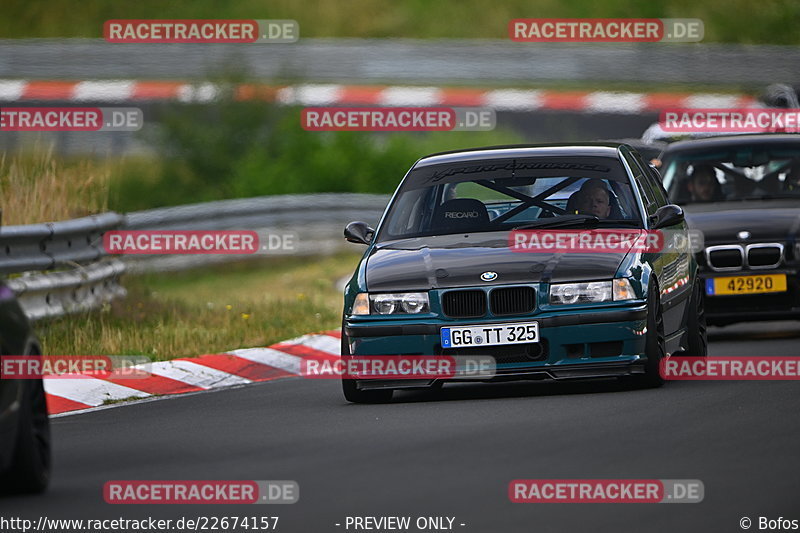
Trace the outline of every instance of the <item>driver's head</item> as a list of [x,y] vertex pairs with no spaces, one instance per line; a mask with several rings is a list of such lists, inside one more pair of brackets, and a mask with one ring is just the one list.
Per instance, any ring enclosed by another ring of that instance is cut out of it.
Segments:
[[610,194],[604,182],[598,179],[590,179],[583,184],[580,189],[577,201],[577,208],[579,213],[584,214],[597,216],[598,218],[605,219],[610,215],[611,208],[610,201]]
[[687,187],[691,195],[693,201],[708,201],[713,200],[718,184],[715,172],[713,166],[706,164],[699,164],[694,166],[693,172],[688,182]]

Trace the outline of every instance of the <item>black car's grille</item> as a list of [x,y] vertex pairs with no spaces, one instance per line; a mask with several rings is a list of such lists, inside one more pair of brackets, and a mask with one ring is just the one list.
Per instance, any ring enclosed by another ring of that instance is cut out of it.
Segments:
[[777,244],[768,244],[764,245],[759,245],[748,247],[748,264],[752,267],[776,267],[781,263],[782,255],[782,247]]
[[452,318],[471,318],[484,316],[487,310],[486,297],[485,293],[480,290],[464,290],[462,291],[451,291],[447,292],[442,295],[442,310],[445,315]]
[[493,315],[509,315],[529,313],[535,309],[535,290],[530,287],[511,287],[507,288],[499,288],[495,289],[490,292],[490,303]]
[[760,243],[745,245],[729,245],[713,246],[706,249],[707,264],[711,269],[719,271],[736,270],[744,268],[761,269],[775,268],[783,262],[783,245],[779,243]]
[[708,264],[714,269],[734,269],[743,267],[743,251],[741,247],[737,246],[729,247],[716,247],[707,251]]

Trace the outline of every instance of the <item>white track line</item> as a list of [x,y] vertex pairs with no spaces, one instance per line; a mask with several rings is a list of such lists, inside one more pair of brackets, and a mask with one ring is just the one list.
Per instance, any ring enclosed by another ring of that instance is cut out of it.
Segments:
[[247,349],[239,349],[226,353],[261,364],[280,369],[297,375],[301,375],[301,363],[303,358],[285,353],[271,348],[251,348]]
[[489,91],[485,94],[485,105],[492,108],[500,110],[534,110],[542,107],[542,91],[534,90],[500,89]]
[[53,378],[44,380],[44,386],[46,393],[84,404],[94,406],[102,405],[107,400],[118,400],[132,397],[145,398],[151,396],[150,394],[114,383],[94,378]]
[[387,106],[435,106],[440,104],[442,100],[442,90],[436,87],[411,87],[395,86],[384,89],[381,93],[379,99],[379,104]]
[[130,100],[133,94],[135,88],[136,82],[128,80],[119,80],[115,81],[86,81],[78,83],[73,90],[73,100],[78,101],[84,101],[89,100],[117,102]]
[[586,104],[586,110],[594,112],[617,113],[638,113],[645,109],[646,105],[645,95],[640,93],[622,92],[592,92],[586,96],[585,100]]
[[28,82],[20,80],[8,80],[6,81],[0,81],[0,101],[16,101],[21,99]]
[[309,334],[280,343],[283,344],[294,344],[303,345],[329,354],[338,356],[341,355],[341,340],[335,337],[323,334]]
[[249,379],[244,378],[185,360],[172,360],[170,361],[158,362],[148,365],[147,370],[154,375],[158,375],[186,383],[200,388],[207,389],[226,386],[251,383]]

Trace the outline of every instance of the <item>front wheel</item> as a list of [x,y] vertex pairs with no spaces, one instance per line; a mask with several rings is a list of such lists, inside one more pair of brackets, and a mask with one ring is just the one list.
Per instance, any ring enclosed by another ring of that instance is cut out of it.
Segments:
[[660,300],[660,294],[657,283],[653,280],[649,284],[647,303],[648,310],[647,317],[647,329],[645,345],[646,362],[645,367],[645,373],[628,376],[626,380],[637,387],[654,388],[664,385],[664,380],[660,372],[660,363],[666,356],[664,326]]
[[687,355],[691,357],[707,357],[707,327],[704,302],[705,296],[702,282],[697,281],[695,286],[690,304],[687,322],[688,344]]

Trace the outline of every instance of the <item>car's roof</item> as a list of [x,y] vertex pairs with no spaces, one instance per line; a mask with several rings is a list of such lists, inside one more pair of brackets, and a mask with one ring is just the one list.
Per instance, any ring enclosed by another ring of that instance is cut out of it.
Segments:
[[736,146],[745,145],[759,145],[777,143],[795,143],[800,145],[800,135],[796,134],[761,134],[739,135],[722,136],[688,140],[675,142],[671,144],[664,150],[663,154],[669,154],[673,152]]
[[438,164],[509,158],[540,157],[617,157],[619,148],[625,143],[594,142],[592,143],[562,143],[546,144],[494,146],[451,151],[432,154],[422,158],[416,163],[415,168]]

